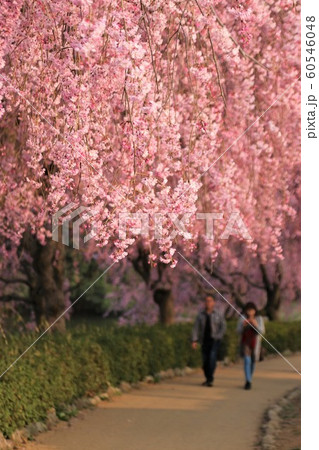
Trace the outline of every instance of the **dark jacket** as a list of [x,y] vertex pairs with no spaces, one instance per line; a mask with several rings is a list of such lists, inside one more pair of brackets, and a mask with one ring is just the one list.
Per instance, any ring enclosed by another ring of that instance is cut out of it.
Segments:
[[[226,329],[226,324],[225,320],[223,316],[219,311],[214,310],[210,315],[211,327],[211,337],[216,340],[222,339],[225,333]],[[206,313],[204,310],[199,313],[197,317],[193,328],[192,337],[192,341],[195,342],[203,343],[204,331],[206,320]]]

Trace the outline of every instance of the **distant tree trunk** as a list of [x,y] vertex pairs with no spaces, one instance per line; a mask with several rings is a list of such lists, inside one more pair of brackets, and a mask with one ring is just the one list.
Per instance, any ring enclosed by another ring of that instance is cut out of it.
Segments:
[[156,268],[152,267],[148,260],[149,252],[144,249],[142,245],[138,245],[138,252],[136,257],[130,259],[135,270],[142,278],[146,284],[146,285],[152,292],[154,302],[159,306],[159,320],[161,324],[168,325],[174,323],[174,300],[172,292],[172,284],[168,276],[168,266],[158,261]]
[[278,285],[275,285],[272,290],[267,290],[267,302],[265,308],[265,312],[268,318],[273,321],[278,320],[279,316],[279,310],[281,302],[280,293],[280,289]]
[[153,293],[153,297],[155,302],[159,307],[159,315],[160,323],[164,325],[169,325],[174,323],[174,300],[171,289],[156,288]]
[[270,282],[265,265],[261,264],[260,265],[263,281],[266,291],[267,296],[267,300],[266,305],[264,309],[266,315],[271,321],[278,320],[279,316],[279,311],[281,304],[281,289],[280,289],[282,278],[282,268],[280,263],[277,263],[276,267],[275,280],[274,282]]
[[[33,265],[37,275],[37,282],[30,297],[33,299],[37,324],[41,328],[51,324],[65,311],[65,304],[63,288],[64,276],[64,252],[63,245],[54,241],[50,241],[44,246],[39,245]],[[65,329],[65,318],[61,317],[54,327],[61,331]]]
[[[24,235],[23,243],[23,247],[31,256],[33,260],[31,265],[25,265],[25,271],[28,277],[30,284],[30,297],[34,310],[37,324],[40,329],[46,328],[54,322],[65,310],[65,303],[63,287],[64,277],[64,246],[60,243],[49,239],[45,245],[41,245],[34,235],[28,232]],[[57,329],[61,331],[65,331],[65,318],[61,317],[54,326],[53,329]]]

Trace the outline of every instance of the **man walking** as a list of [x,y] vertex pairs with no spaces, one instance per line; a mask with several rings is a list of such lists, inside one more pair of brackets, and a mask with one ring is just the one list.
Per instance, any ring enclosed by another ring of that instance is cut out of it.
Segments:
[[226,330],[226,323],[224,318],[221,313],[215,310],[215,301],[213,295],[207,294],[205,301],[205,309],[198,314],[193,328],[192,337],[192,345],[193,349],[197,349],[198,341],[201,345],[203,368],[206,380],[203,384],[204,386],[213,387],[214,375],[217,359],[217,354],[220,342],[224,335]]

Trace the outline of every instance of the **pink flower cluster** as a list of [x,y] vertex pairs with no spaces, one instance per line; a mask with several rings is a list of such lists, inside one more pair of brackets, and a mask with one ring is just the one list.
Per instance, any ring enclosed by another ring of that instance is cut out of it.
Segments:
[[[190,2],[170,1],[68,0],[32,1],[4,0],[0,7],[2,28],[0,63],[1,124],[0,237],[17,247],[27,226],[44,242],[50,237],[50,220],[53,213],[72,201],[88,207],[93,211],[97,245],[111,248],[115,259],[120,260],[126,256],[136,237],[118,240],[118,212],[129,212],[194,214],[198,211],[239,211],[254,240],[246,245],[253,252],[259,251],[266,260],[282,255],[281,232],[297,215],[297,208],[292,204],[291,193],[299,166],[299,83],[287,90],[299,75],[299,5],[288,8],[273,0],[244,2],[220,0],[213,3],[206,0]],[[179,230],[171,237],[174,226],[168,218],[164,223],[164,237],[160,240],[150,238],[143,243],[149,250],[154,264],[158,260],[176,266],[175,250],[178,245],[191,250],[195,247]],[[204,232],[199,221],[189,224],[196,243]],[[207,243],[211,255],[215,257],[219,250],[219,243]],[[265,110],[274,103],[265,115]]]

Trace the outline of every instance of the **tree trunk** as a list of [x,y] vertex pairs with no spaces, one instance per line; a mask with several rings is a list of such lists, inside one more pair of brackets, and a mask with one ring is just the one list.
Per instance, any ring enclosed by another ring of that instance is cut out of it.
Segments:
[[267,296],[267,301],[266,305],[264,309],[267,316],[270,320],[278,320],[280,306],[281,304],[281,292],[282,270],[282,266],[280,262],[276,264],[275,275],[275,281],[271,283],[265,265],[261,263],[260,264],[261,273]]
[[280,295],[280,289],[278,285],[275,285],[273,289],[269,290],[267,290],[267,302],[265,308],[265,312],[269,320],[273,321],[278,320],[279,316],[279,311],[281,302]]
[[[31,267],[25,267],[30,283],[30,297],[34,310],[36,322],[40,329],[45,329],[50,325],[64,312],[66,308],[63,288],[64,276],[64,247],[62,243],[49,240],[44,246],[31,234],[27,233],[23,243],[24,247],[32,257],[33,261]],[[61,331],[65,331],[65,319],[62,315],[53,328]]]
[[155,270],[149,262],[149,251],[144,248],[140,243],[137,248],[137,256],[131,259],[134,268],[144,281],[153,294],[153,300],[159,307],[159,320],[162,325],[169,325],[174,323],[174,298],[172,292],[172,282],[169,276],[168,266],[161,262],[158,262]]
[[174,301],[171,289],[158,288],[154,290],[153,297],[155,302],[159,307],[159,319],[161,324],[165,325],[169,325],[174,323]]

